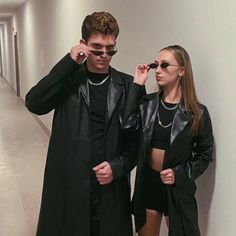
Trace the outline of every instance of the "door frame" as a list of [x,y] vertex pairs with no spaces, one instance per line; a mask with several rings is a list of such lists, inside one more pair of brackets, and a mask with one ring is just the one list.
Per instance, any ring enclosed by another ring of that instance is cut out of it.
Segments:
[[19,98],[20,96],[20,81],[19,66],[18,48],[18,43],[17,32],[15,32],[14,35],[14,43],[15,59],[15,64],[16,80],[16,93]]

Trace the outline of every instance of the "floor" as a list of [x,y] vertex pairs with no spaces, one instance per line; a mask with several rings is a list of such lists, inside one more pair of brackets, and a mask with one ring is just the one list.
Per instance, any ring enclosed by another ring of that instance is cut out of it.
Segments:
[[34,236],[36,231],[42,187],[43,174],[48,143],[48,137],[44,131],[39,125],[33,117],[26,109],[6,82],[0,77],[0,157],[0,236]]
[[[34,236],[36,231],[41,195],[44,168],[49,139],[48,136],[29,111],[25,107],[7,83],[0,77],[0,158],[0,236]],[[132,174],[132,183],[135,177]],[[166,231],[163,235],[167,235]]]

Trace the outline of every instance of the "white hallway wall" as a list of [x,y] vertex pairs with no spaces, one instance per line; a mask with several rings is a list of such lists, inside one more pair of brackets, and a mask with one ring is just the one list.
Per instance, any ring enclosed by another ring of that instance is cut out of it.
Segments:
[[13,43],[12,21],[12,19],[4,19],[0,18],[0,32],[1,50],[2,70],[1,75],[6,79],[9,84],[14,89],[16,88],[15,71],[15,67]]
[[[236,118],[236,80],[235,61],[236,17],[235,13],[236,5],[235,0],[200,0],[196,1],[182,0],[176,1],[150,0],[146,1],[140,0],[127,0],[123,5],[121,1],[111,0],[92,0],[88,1],[76,0],[29,0],[18,12],[13,20],[13,25],[18,34],[19,44],[21,90],[22,99],[28,90],[51,69],[54,64],[68,52],[73,45],[77,43],[81,36],[80,29],[84,17],[94,11],[99,11],[103,10],[111,12],[117,19],[120,25],[121,31],[117,41],[119,53],[114,57],[112,65],[132,75],[136,63],[153,61],[157,50],[170,44],[180,44],[187,49],[191,57],[194,70],[197,93],[201,102],[207,105],[211,114],[213,123],[216,148],[214,156],[215,160],[208,170],[198,181],[199,220],[203,236],[211,236],[234,235],[236,230],[234,219],[236,208],[235,200],[236,196],[235,182],[236,174],[235,170],[236,160],[234,153],[236,130],[235,122]],[[50,130],[52,114],[40,118]],[[152,89],[155,80],[151,78],[147,88]],[[11,78],[7,78],[13,87],[14,83]]]

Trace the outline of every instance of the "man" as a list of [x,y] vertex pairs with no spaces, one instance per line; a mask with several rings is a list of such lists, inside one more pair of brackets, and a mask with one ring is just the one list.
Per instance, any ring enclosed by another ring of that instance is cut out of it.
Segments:
[[129,174],[135,164],[137,145],[137,134],[131,131],[127,132],[121,129],[119,118],[129,85],[133,81],[132,77],[116,70],[109,65],[113,55],[117,52],[116,41],[119,31],[118,25],[113,16],[106,12],[95,12],[85,18],[82,27],[82,38],[79,44],[72,48],[70,52],[56,64],[50,72],[35,86],[26,94],[26,106],[32,112],[39,115],[45,114],[55,109],[45,172],[41,207],[37,231],[37,236],[132,236],[132,224],[130,210],[130,195]]

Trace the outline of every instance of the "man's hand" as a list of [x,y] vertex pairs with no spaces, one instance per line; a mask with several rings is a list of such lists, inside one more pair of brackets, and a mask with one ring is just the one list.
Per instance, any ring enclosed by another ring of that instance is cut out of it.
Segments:
[[79,43],[79,44],[71,48],[70,55],[73,60],[79,64],[81,64],[85,61],[88,56],[89,56],[90,52],[89,48],[83,43]]
[[103,185],[111,183],[113,179],[113,175],[112,170],[110,164],[106,161],[98,165],[93,168],[94,173],[95,172],[97,180],[98,180],[101,185]]
[[173,169],[166,169],[160,172],[160,174],[161,178],[163,183],[166,184],[171,185],[175,183],[175,175]]

